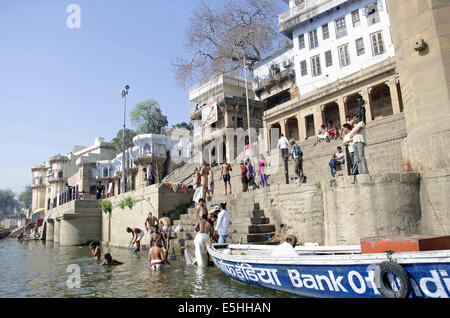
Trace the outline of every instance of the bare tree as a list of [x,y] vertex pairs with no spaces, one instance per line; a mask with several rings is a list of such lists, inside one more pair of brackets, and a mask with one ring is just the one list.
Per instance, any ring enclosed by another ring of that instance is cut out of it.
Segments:
[[[281,37],[278,31],[277,22],[277,14],[280,10],[277,4],[277,0],[228,0],[226,4],[221,7],[212,1],[206,2],[202,0],[194,11],[190,20],[190,24],[186,32],[186,47],[192,56],[189,60],[179,57],[172,63],[176,81],[181,87],[195,80],[202,80],[217,74],[228,73],[240,68],[244,56],[250,56],[257,60],[262,58],[273,50],[273,48]],[[252,65],[257,61],[253,60]]]

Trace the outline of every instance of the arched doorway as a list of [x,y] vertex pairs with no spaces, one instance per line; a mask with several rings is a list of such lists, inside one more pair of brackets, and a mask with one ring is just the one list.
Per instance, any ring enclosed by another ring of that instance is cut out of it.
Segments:
[[[357,98],[362,96],[359,94],[355,94],[348,97],[347,98],[346,104],[347,110],[347,115],[353,117],[354,115],[359,113],[359,107],[358,103]],[[369,101],[367,101],[365,102],[369,103]]]
[[372,88],[370,94],[371,103],[370,104],[372,117],[374,120],[393,115],[393,110],[391,96],[389,86],[383,83]]
[[298,121],[296,117],[292,117],[288,119],[286,123],[286,137],[289,139],[299,140]]
[[270,142],[270,149],[272,150],[277,148],[277,144],[279,139],[281,135],[281,125],[278,123],[274,123],[276,124],[271,125],[269,130]]
[[325,122],[325,126],[329,121],[332,121],[339,130],[342,124],[340,120],[339,107],[337,103],[333,102],[331,103],[325,105],[323,110]]

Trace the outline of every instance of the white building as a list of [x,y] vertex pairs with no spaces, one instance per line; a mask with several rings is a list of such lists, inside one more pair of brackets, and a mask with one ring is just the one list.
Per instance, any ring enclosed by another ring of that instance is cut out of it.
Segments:
[[[128,161],[126,167],[127,191],[134,190],[146,185],[145,181],[147,174],[146,169],[150,163],[156,175],[156,180],[159,181],[167,174],[190,160],[191,152],[191,139],[188,131],[180,129],[176,131],[172,131],[172,136],[156,134],[145,134],[139,135],[133,138],[133,142],[135,146],[126,150],[126,157]],[[92,170],[92,177],[98,181],[106,182],[107,186],[106,195],[111,196],[115,194],[119,194],[120,185],[122,176],[122,152],[113,159],[109,160],[97,161]]]
[[[279,31],[293,41],[292,49],[265,60],[256,66],[255,71],[256,78],[265,78],[270,77],[274,70],[282,71],[290,66],[289,61],[293,60],[296,78],[295,82],[299,90],[299,95],[304,95],[345,77],[383,61],[395,55],[394,48],[390,32],[390,23],[385,0],[289,0],[289,9],[279,15]],[[253,85],[258,86],[258,82]]]

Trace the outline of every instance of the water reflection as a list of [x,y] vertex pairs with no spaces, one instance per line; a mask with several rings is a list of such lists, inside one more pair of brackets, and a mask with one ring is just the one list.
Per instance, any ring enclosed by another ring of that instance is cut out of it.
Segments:
[[[102,253],[110,252],[114,259],[121,261],[124,265],[112,267],[98,265],[104,260],[97,261],[92,259],[88,247],[67,247],[56,244],[37,241],[18,242],[14,240],[6,239],[0,241],[0,297],[107,297],[186,298],[220,298],[235,297],[239,298],[278,297],[293,297],[287,294],[278,293],[236,282],[223,275],[216,267],[199,268],[191,265],[186,265],[184,256],[171,261],[174,267],[155,272],[150,269],[146,250],[139,255],[127,249],[102,247]],[[81,283],[81,288],[68,288],[67,281],[69,275],[66,271],[69,264],[75,264],[80,267]]]

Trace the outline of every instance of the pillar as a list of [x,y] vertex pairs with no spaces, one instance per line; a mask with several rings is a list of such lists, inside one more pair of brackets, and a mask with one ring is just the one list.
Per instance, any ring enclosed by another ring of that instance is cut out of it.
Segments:
[[444,150],[450,148],[450,51],[448,29],[448,18],[450,10],[450,0],[387,0],[391,24],[391,28],[403,101],[405,119],[408,136],[402,143],[403,160],[408,171],[420,172],[421,180],[420,185],[421,233],[431,235],[447,235],[450,231],[450,202],[448,194],[450,190],[450,152]]
[[270,136],[268,126],[266,121],[264,119],[263,122],[263,130],[264,146],[263,144],[264,149],[263,149],[265,153],[269,153],[270,151]]
[[346,119],[347,109],[346,100],[344,96],[340,96],[336,102],[338,104],[341,127],[346,123]]
[[301,142],[305,141],[307,137],[306,130],[306,124],[305,117],[302,115],[299,114],[295,117],[297,117],[298,125],[298,129],[300,142]]
[[397,85],[395,77],[386,83],[388,86],[390,91],[392,106],[393,110],[393,114],[399,114],[401,111],[400,105],[399,94]]
[[322,125],[324,124],[324,119],[322,107],[324,106],[318,106],[315,110],[314,115],[313,113],[314,119],[314,131],[316,135],[321,126]]
[[53,241],[56,243],[59,243],[60,241],[60,224],[61,224],[59,219],[54,219],[54,237]]
[[286,130],[287,119],[284,119],[279,122],[281,129],[281,134],[283,134],[287,139]]
[[54,225],[55,225],[53,220],[51,220],[47,219],[46,224],[46,241],[54,241]]
[[373,121],[372,112],[372,103],[370,95],[371,91],[372,90],[366,87],[361,91],[361,95],[362,97],[367,103],[365,107],[366,109],[366,119],[367,123],[371,122]]

